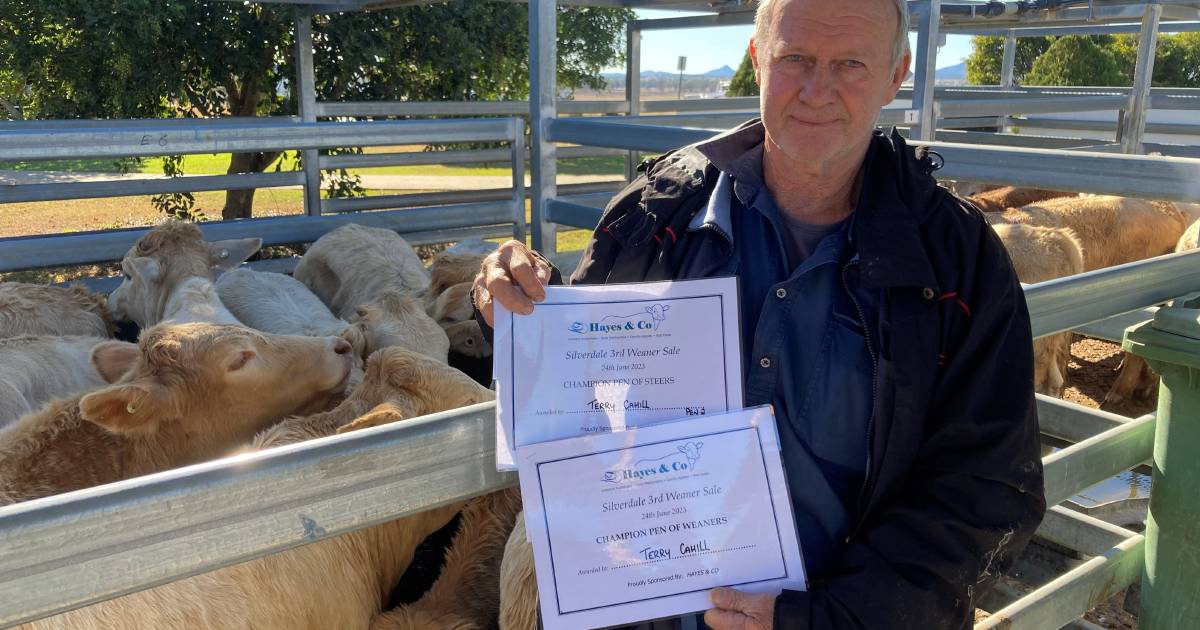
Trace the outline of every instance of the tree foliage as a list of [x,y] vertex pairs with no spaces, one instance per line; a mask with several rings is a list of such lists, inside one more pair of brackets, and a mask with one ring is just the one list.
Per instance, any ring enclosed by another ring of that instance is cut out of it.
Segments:
[[[1003,57],[1004,37],[996,36],[978,36],[973,38],[971,55],[966,60],[967,77],[968,83],[979,85],[998,85],[1000,81]],[[1050,38],[1037,37],[1035,38],[1018,38],[1014,66],[1014,80],[1021,84],[1034,62],[1050,45]]]
[[[1138,40],[1137,35],[1096,36],[1074,37],[1075,43],[1063,43],[1053,54],[1049,50],[1059,37],[1018,38],[1014,75],[1018,83],[1036,85],[1043,81],[1059,81],[1072,80],[1076,83],[1044,83],[1048,85],[1131,85],[1136,63]],[[1200,33],[1160,34],[1152,82],[1155,87],[1200,87]],[[999,83],[1004,37],[982,36],[973,38],[971,55],[967,59],[968,83],[986,85]],[[1099,64],[1088,71],[1084,64],[1064,60],[1052,61],[1047,58],[1043,63],[1043,74],[1030,78],[1029,74],[1039,56],[1065,56],[1067,47],[1084,59],[1093,59]],[[1112,59],[1121,78],[1117,82],[1112,75],[1111,65],[1100,57],[1108,57]],[[1102,55],[1077,41],[1086,39],[1109,55]],[[1051,70],[1057,78],[1042,76]]]
[[[281,4],[248,4],[192,0],[6,0],[0,4],[0,99],[10,92],[6,80],[27,95],[24,112],[43,118],[127,118],[289,115],[297,113],[293,60],[293,7]],[[445,3],[314,17],[314,60],[318,100],[418,100],[517,99],[528,97],[527,6],[515,3],[456,0]],[[624,26],[634,15],[625,9],[563,8],[559,12],[558,81],[563,88],[603,87],[600,69],[622,60]],[[280,152],[235,154],[228,172],[262,172],[278,162]],[[222,214],[228,219],[249,216],[254,191],[229,191]],[[178,215],[183,201],[176,199],[168,210]],[[338,190],[353,192],[357,187],[341,182]]]
[[1128,84],[1128,80],[1123,76],[1113,53],[1098,45],[1087,36],[1064,36],[1056,39],[1046,51],[1035,61],[1026,78],[1026,83],[1030,85],[1063,86],[1119,86]]
[[754,71],[749,49],[747,49],[742,61],[731,80],[725,96],[733,97],[754,96],[759,96],[759,87],[755,81]]

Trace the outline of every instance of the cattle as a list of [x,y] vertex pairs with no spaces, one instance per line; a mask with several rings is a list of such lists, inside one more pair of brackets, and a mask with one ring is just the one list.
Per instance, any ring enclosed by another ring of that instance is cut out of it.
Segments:
[[1073,230],[1083,248],[1085,272],[1140,260],[1171,252],[1185,228],[1185,216],[1173,203],[1107,196],[1086,197],[1054,199],[1020,208],[1011,208],[1001,213],[988,213],[984,215],[991,224],[1021,224],[1045,227],[1069,228]]
[[204,241],[200,230],[193,224],[177,221],[169,221],[152,229],[138,240],[121,261],[124,278],[121,284],[110,296],[110,306],[116,319],[134,322],[143,329],[168,319],[176,323],[201,322],[223,324],[242,324],[222,304],[212,283],[214,271],[231,270],[261,248],[261,238],[239,239],[209,243]]
[[[196,630],[246,628],[367,628],[382,611],[388,596],[401,577],[421,541],[447,524],[466,503],[457,502],[393,521],[386,522],[73,611],[30,624],[27,628],[131,630],[137,628],[187,627]],[[388,348],[369,357],[363,383],[332,411],[287,419],[257,435],[247,450],[259,450],[403,420],[493,399],[493,394],[458,371],[428,357],[399,348]],[[474,501],[494,501],[485,497]]]
[[0,339],[0,429],[27,415],[50,401],[103,386],[108,383],[91,363],[92,348],[108,340],[99,337],[38,335]]
[[114,381],[111,385],[50,403],[38,411],[25,416],[0,433],[0,506],[130,478],[218,457],[252,438],[254,434],[287,415],[322,410],[343,392],[352,364],[352,347],[344,339],[269,335],[241,327],[201,324],[163,325],[144,331],[137,346],[117,341],[102,342],[90,351],[98,373]]
[[403,347],[432,357],[444,363],[448,361],[450,342],[445,331],[427,313],[419,298],[405,295],[395,290],[389,289],[383,291],[370,300],[357,307],[350,321],[355,330],[353,334],[362,338],[366,354],[370,354],[381,348],[395,346]]
[[1076,197],[1076,194],[1060,191],[1010,186],[1005,186],[970,195],[966,198],[985,212],[1002,212],[1009,208],[1022,207],[1034,203],[1062,197]]
[[0,338],[30,335],[82,336],[110,338],[114,335],[114,324],[105,296],[93,293],[81,286],[61,287],[13,282],[1,282],[0,287]]
[[[1073,230],[1066,228],[1052,228],[1014,224],[1003,224],[992,226],[1008,252],[1019,280],[1024,283],[1033,284],[1084,272],[1084,252]],[[1063,332],[1034,340],[1035,388],[1036,392],[1056,397],[1061,397],[1070,357],[1071,332]]]
[[370,302],[386,291],[394,291],[406,296],[426,291],[430,284],[429,274],[410,245],[394,231],[348,223],[324,235],[311,245],[296,266],[293,275],[307,286],[340,318],[350,319],[358,307]]

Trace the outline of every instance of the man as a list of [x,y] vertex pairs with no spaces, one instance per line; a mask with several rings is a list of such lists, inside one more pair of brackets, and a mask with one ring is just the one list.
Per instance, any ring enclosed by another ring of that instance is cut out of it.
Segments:
[[[1031,333],[1022,292],[1002,246],[978,211],[937,186],[930,161],[897,136],[872,129],[880,108],[893,100],[909,67],[906,6],[902,0],[761,0],[750,50],[761,95],[761,119],[656,160],[609,204],[572,278],[575,284],[680,279],[736,274],[739,278],[747,405],[773,403],[809,582],[809,590],[767,597],[718,588],[704,622],[714,629],[826,628],[968,628],[973,620],[973,599],[1027,542],[1045,511],[1033,391]],[[529,314],[556,272],[514,240],[489,257],[476,281],[475,304],[490,325],[494,299],[516,313]]]

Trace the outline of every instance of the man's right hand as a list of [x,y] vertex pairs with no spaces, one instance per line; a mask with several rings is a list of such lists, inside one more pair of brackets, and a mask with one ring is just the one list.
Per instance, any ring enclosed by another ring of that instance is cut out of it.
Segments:
[[474,282],[473,292],[475,305],[489,326],[494,326],[494,300],[498,302],[513,313],[525,315],[532,313],[535,303],[545,299],[544,286],[549,283],[551,276],[551,267],[543,258],[518,241],[510,240],[484,259],[481,269]]

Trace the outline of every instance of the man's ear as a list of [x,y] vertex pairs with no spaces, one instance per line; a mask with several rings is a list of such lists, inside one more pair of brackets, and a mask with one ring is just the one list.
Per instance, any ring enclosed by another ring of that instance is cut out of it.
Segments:
[[890,104],[895,98],[909,72],[912,58],[912,51],[906,51],[902,58],[898,62],[893,74],[889,97],[884,104]]
[[90,354],[90,362],[105,381],[111,384],[117,382],[137,361],[140,356],[140,349],[136,344],[119,341],[105,341],[93,347]]
[[153,432],[162,418],[164,410],[161,401],[160,385],[144,383],[133,383],[111,386],[85,395],[80,402],[80,412],[83,419],[99,426],[115,434],[144,434]]
[[210,261],[210,266],[223,271],[227,271],[236,267],[253,255],[262,247],[262,238],[245,238],[243,239],[232,239],[213,242],[209,243]]
[[140,277],[149,282],[155,282],[159,280],[161,276],[161,267],[155,259],[147,257],[134,257],[129,262],[133,269],[136,276]]

